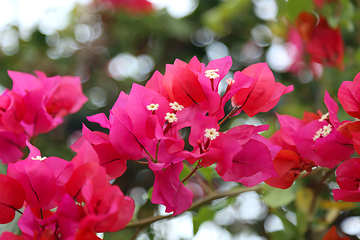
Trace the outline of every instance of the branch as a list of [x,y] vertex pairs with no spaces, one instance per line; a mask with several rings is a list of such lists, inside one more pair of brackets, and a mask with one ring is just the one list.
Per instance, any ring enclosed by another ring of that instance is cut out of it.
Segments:
[[[212,193],[205,197],[195,202],[188,210],[189,211],[194,210],[205,204],[209,203],[214,200],[226,197],[236,196],[242,193],[250,191],[259,191],[262,189],[262,185],[256,185],[258,186],[250,187],[246,187],[236,188],[232,190],[223,192]],[[149,225],[154,222],[164,219],[172,217],[172,215],[167,215],[163,216],[157,215],[159,216],[154,216],[146,218],[133,222],[129,223],[125,228],[130,228],[137,227],[141,228],[145,226]]]

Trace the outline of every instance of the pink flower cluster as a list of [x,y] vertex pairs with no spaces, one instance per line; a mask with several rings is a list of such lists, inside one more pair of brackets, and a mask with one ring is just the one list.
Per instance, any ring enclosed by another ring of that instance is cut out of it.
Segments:
[[15,162],[23,156],[21,149],[25,146],[26,141],[39,134],[48,132],[63,122],[63,117],[69,114],[77,112],[87,100],[82,91],[80,77],[62,76],[47,77],[43,72],[36,71],[36,76],[30,74],[12,71],[8,71],[9,76],[13,81],[13,86],[11,90],[7,90],[0,95],[0,158],[3,163]]
[[[282,95],[293,90],[292,86],[288,87],[276,82],[272,73],[265,62],[250,66],[241,72],[235,72],[234,79],[227,79],[228,86],[225,93],[220,97],[218,90],[220,81],[227,75],[232,64],[231,57],[213,60],[206,66],[195,57],[188,63],[178,60],[166,66],[165,75],[156,72],[144,87],[134,83],[129,94],[122,92],[111,110],[109,118],[102,113],[89,117],[89,121],[96,122],[109,130],[109,134],[92,132],[85,127],[83,129],[84,137],[80,140],[81,144],[76,143],[74,149],[78,154],[76,161],[83,162],[96,158],[99,163],[106,168],[109,179],[120,176],[125,170],[125,160],[139,161],[144,158],[148,161],[149,168],[154,172],[155,178],[151,202],[166,205],[166,212],[171,212],[175,215],[182,213],[192,205],[193,194],[184,184],[184,179],[180,179],[179,175],[183,168],[183,163],[186,159],[191,164],[197,164],[195,168],[208,167],[216,163],[216,172],[226,181],[236,181],[248,186],[253,186],[271,177],[278,176],[273,166],[273,161],[280,148],[257,133],[267,129],[269,126],[256,126],[246,125],[235,127],[225,132],[220,132],[220,126],[224,120],[243,111],[250,116],[271,110],[277,103]],[[180,133],[184,128],[190,128],[190,134],[188,140],[192,150],[184,148],[185,143]],[[225,117],[224,108],[226,102],[231,100],[233,108],[229,115]]]
[[[266,183],[274,187],[283,188],[289,188],[303,170],[309,172],[316,166],[330,168],[334,168],[339,165],[336,170],[336,179],[340,189],[333,189],[334,199],[353,202],[360,202],[360,158],[350,158],[354,152],[360,155],[360,121],[357,119],[353,121],[341,121],[337,118],[338,106],[326,91],[324,101],[329,111],[324,114],[320,112],[316,113],[318,114],[305,112],[303,119],[299,119],[286,115],[278,115],[281,128],[269,139],[272,143],[282,147],[282,149],[276,157],[274,161],[275,170],[279,176],[268,179]],[[338,97],[343,108],[349,115],[355,118],[359,118],[360,114],[360,74],[357,74],[353,81],[347,81],[343,82],[338,91]]]
[[[22,138],[19,144],[2,137],[14,146],[6,150],[2,146],[0,151],[3,162],[8,164],[7,175],[0,175],[0,186],[3,192],[0,197],[0,223],[12,222],[16,211],[23,214],[18,223],[22,237],[7,232],[1,235],[0,239],[98,239],[95,232],[117,231],[123,228],[131,221],[135,207],[132,199],[124,196],[118,186],[112,186],[109,181],[122,175],[126,170],[126,160],[146,162],[155,175],[152,197],[152,203],[166,205],[166,211],[177,215],[185,211],[192,205],[193,197],[192,191],[184,185],[185,179],[180,179],[179,175],[184,166],[184,161],[196,165],[195,169],[211,166],[216,163],[216,171],[226,181],[236,181],[248,186],[253,186],[269,178],[278,176],[273,165],[273,160],[281,148],[260,135],[268,126],[258,126],[246,125],[235,127],[225,132],[220,132],[220,125],[228,118],[236,115],[243,111],[250,116],[273,109],[283,94],[290,92],[293,88],[275,82],[273,74],[265,63],[256,64],[234,74],[234,79],[226,79],[228,85],[225,93],[221,96],[218,91],[220,81],[228,73],[232,63],[231,57],[227,57],[212,61],[206,66],[195,57],[188,63],[178,60],[172,65],[167,65],[165,74],[155,73],[146,86],[134,84],[129,94],[121,92],[110,112],[109,119],[102,113],[88,117],[89,121],[96,122],[109,130],[109,134],[90,130],[84,125],[82,130],[83,136],[70,147],[78,154],[69,162],[56,157],[42,157],[40,151],[25,140],[37,135],[51,130],[63,121],[63,116],[78,110],[87,99],[82,92],[79,78],[58,76],[49,78],[40,72],[36,72],[37,76],[15,72],[8,72],[14,83],[13,89],[5,92],[1,97],[1,114],[2,132],[4,136],[10,135],[15,139]],[[31,154],[25,159],[17,162],[21,156],[20,150],[26,142]],[[180,133],[186,128],[190,129],[188,142],[192,149],[185,148],[185,142]],[[225,117],[224,106],[230,100],[234,109]]]
[[118,231],[126,226],[132,218],[135,206],[132,199],[124,196],[118,186],[113,186],[109,183],[105,169],[94,161],[78,165],[75,160],[70,162],[56,157],[41,157],[40,151],[29,143],[30,155],[25,159],[8,165],[7,175],[0,175],[0,186],[2,190],[0,210],[2,214],[0,218],[0,223],[7,223],[12,221],[16,211],[24,206],[24,210],[18,224],[22,237],[9,233],[5,233],[1,235],[0,239],[21,239],[25,240],[42,239],[62,239],[66,240],[75,239],[101,239],[96,236],[96,232]]

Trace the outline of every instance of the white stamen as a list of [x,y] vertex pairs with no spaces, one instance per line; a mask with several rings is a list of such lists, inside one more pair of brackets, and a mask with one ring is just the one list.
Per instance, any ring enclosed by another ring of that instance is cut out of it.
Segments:
[[46,159],[48,157],[35,156],[37,157],[31,157],[32,160],[37,160],[42,161]]
[[180,103],[175,102],[174,103],[170,103],[171,109],[175,110],[176,111],[181,111],[184,107],[185,106],[178,104]]
[[172,113],[168,113],[170,112],[166,113],[166,115],[165,120],[166,120],[170,123],[176,122],[178,120],[176,116],[176,114]]
[[325,120],[329,117],[329,112],[323,115],[322,116],[319,120],[319,122],[323,122]]
[[314,136],[313,139],[315,142],[318,138],[322,137],[325,137],[329,135],[332,131],[332,125],[330,124],[323,126],[323,128],[319,129]]
[[150,103],[152,104],[148,105],[147,106],[147,110],[152,111],[158,110],[159,104]]
[[205,134],[204,134],[206,138],[210,138],[208,139],[213,140],[215,139],[219,136],[219,132],[217,132],[215,128],[210,128],[212,129],[205,129]]
[[323,127],[323,129],[322,136],[325,137],[329,135],[332,131],[332,125],[330,124]]
[[314,136],[313,139],[315,141],[319,138],[320,138],[322,133],[322,129],[319,129]]
[[219,74],[215,73],[220,71],[218,70],[220,69],[209,69],[211,70],[206,70],[205,72],[205,76],[210,78],[213,79],[220,77]]
[[227,79],[226,80],[227,84],[231,86],[235,83],[235,80],[231,78]]

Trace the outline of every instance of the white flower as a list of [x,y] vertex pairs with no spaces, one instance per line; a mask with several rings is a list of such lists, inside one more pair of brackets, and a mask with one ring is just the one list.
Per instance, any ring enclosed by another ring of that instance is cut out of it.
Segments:
[[213,79],[220,77],[219,74],[216,73],[219,72],[219,69],[209,69],[211,70],[206,70],[205,72],[205,76],[210,78]]
[[323,115],[322,116],[320,120],[319,118],[319,122],[323,122],[325,120],[329,117],[329,112],[325,114]]
[[313,139],[315,142],[318,138],[322,137],[325,137],[329,135],[332,131],[332,125],[330,124],[323,126],[323,128],[319,129],[314,136]]
[[231,78],[227,79],[226,80],[227,84],[231,86],[235,83],[235,80]]
[[219,136],[219,132],[216,132],[218,131],[214,128],[210,128],[212,129],[205,129],[205,134],[204,134],[206,138],[210,138],[208,139],[213,140],[215,139]]
[[48,157],[35,156],[37,157],[31,157],[32,160],[37,160],[42,161],[46,159]]
[[165,120],[166,120],[170,123],[176,122],[178,120],[176,116],[176,114],[172,113],[168,113],[170,112],[166,113],[166,115]]
[[178,104],[180,103],[175,102],[174,103],[170,103],[171,109],[175,110],[176,111],[181,111],[184,107],[185,106]]
[[323,127],[323,129],[322,136],[325,137],[329,135],[332,131],[332,126],[333,125],[329,124]]
[[147,110],[152,111],[158,110],[159,104],[150,103],[152,104],[148,105],[147,106]]

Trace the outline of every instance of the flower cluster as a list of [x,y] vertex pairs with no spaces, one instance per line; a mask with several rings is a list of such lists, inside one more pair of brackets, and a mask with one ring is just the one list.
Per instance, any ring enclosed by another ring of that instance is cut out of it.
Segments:
[[[282,148],[275,158],[274,163],[275,169],[279,176],[271,178],[265,181],[269,185],[280,188],[289,188],[299,176],[302,171],[311,172],[314,167],[324,167],[332,169],[339,165],[336,170],[336,180],[340,189],[333,189],[334,199],[352,202],[360,202],[360,190],[359,186],[360,178],[360,158],[351,158],[354,152],[360,155],[360,120],[340,122],[337,117],[338,106],[326,91],[324,100],[329,112],[325,114],[318,112],[317,114],[305,112],[303,119],[298,119],[291,116],[283,115],[278,115],[278,117],[281,127],[269,140]],[[338,91],[338,97],[343,108],[351,117],[358,118],[360,115],[359,93],[360,79],[359,73],[352,81],[347,81],[343,82]]]
[[[8,165],[7,175],[0,175],[0,185],[2,190],[0,207],[2,214],[0,218],[0,223],[7,223],[12,221],[15,215],[15,210],[23,214],[17,223],[23,236],[17,238],[9,233],[2,234],[1,239],[101,239],[96,236],[96,232],[118,231],[126,226],[132,218],[135,206],[132,199],[124,196],[120,189],[116,186],[112,186],[109,182],[104,168],[94,161],[81,164],[78,164],[75,160],[70,162],[56,157],[42,157],[38,149],[27,142],[30,152],[29,156],[25,159]],[[24,206],[24,212],[17,210]]]
[[42,72],[36,71],[36,76],[30,74],[12,71],[8,71],[9,76],[13,81],[13,86],[11,90],[6,90],[0,96],[0,143],[2,147],[0,149],[0,158],[3,163],[15,162],[23,156],[21,149],[25,146],[26,141],[39,134],[49,132],[63,122],[63,117],[69,114],[77,112],[87,100],[86,96],[83,94],[80,79],[79,77],[65,76],[60,76],[48,77]]
[[[303,70],[304,66],[303,60],[307,53],[310,57],[310,62],[309,64],[313,74],[317,78],[321,76],[322,72],[322,65],[344,69],[343,57],[344,55],[344,45],[340,27],[334,29],[330,27],[325,17],[316,15],[312,12],[301,12],[298,16],[295,22],[295,26],[290,26],[288,34],[288,41],[291,45],[290,52],[294,60],[288,70],[293,73],[298,74]],[[318,4],[322,4],[322,2],[317,0]]]
[[[145,157],[150,169],[154,172],[155,178],[151,202],[166,205],[166,212],[171,212],[175,215],[182,213],[192,205],[193,193],[184,185],[185,179],[180,179],[179,175],[183,168],[185,159],[189,164],[196,164],[195,170],[202,167],[208,167],[216,163],[216,172],[226,181],[236,181],[248,186],[253,186],[273,176],[277,176],[272,161],[280,149],[258,133],[267,129],[267,126],[256,126],[246,125],[235,127],[225,132],[220,132],[220,126],[227,117],[238,115],[242,110],[251,117],[260,112],[267,112],[276,105],[282,95],[292,91],[292,86],[286,87],[280,83],[276,83],[273,74],[265,63],[261,63],[250,66],[242,71],[235,72],[234,79],[228,81],[228,86],[225,93],[221,97],[218,90],[220,81],[227,75],[232,64],[231,57],[213,60],[206,66],[195,57],[188,63],[178,60],[171,64],[167,64],[164,76],[156,71],[145,87],[134,83],[129,94],[122,92],[111,110],[109,118],[103,113],[88,117],[89,121],[98,123],[103,127],[109,129],[109,135],[92,132],[84,127],[86,133],[81,141],[83,145],[78,148],[74,149],[78,154],[89,156],[90,152],[95,152],[99,157],[100,164],[106,168],[110,179],[120,176],[125,169],[125,160],[141,161]],[[186,128],[191,128],[188,141],[193,150],[184,149],[185,143],[179,131]],[[231,99],[233,110],[225,117],[224,106]],[[103,158],[104,154],[112,158]]]
[[[333,190],[335,200],[360,201],[359,181],[360,158],[350,158],[354,151],[360,154],[360,121],[340,121],[337,117],[339,107],[326,91],[324,100],[328,113],[304,113],[303,120],[287,115],[278,115],[281,128],[268,140],[258,133],[268,129],[267,125],[240,125],[223,132],[219,130],[224,121],[244,111],[250,117],[260,112],[267,112],[277,104],[281,96],[293,90],[292,86],[287,87],[277,82],[266,63],[255,64],[234,73],[233,79],[226,79],[227,87],[224,94],[219,94],[219,83],[227,75],[232,64],[230,57],[214,60],[205,65],[194,57],[187,63],[177,59],[173,64],[168,64],[164,75],[156,71],[144,87],[134,83],[129,94],[121,92],[107,117],[103,112],[86,118],[107,129],[109,134],[92,130],[83,125],[81,138],[70,147],[77,154],[70,162],[56,157],[43,157],[38,149],[26,141],[31,137],[50,130],[62,121],[62,117],[79,109],[87,98],[82,94],[79,79],[71,77],[59,77],[47,78],[43,73],[37,72],[38,78],[28,74],[8,72],[14,83],[13,89],[5,91],[1,98],[2,110],[1,121],[3,131],[17,135],[25,135],[24,140],[30,151],[29,157],[19,161],[20,155],[10,161],[2,157],[3,162],[10,162],[6,175],[0,175],[0,185],[4,192],[0,198],[1,223],[12,222],[16,211],[22,213],[18,224],[22,234],[20,238],[10,233],[4,233],[0,239],[62,239],[98,239],[95,233],[121,230],[131,221],[135,207],[133,200],[125,196],[118,187],[108,182],[120,176],[127,170],[126,162],[130,160],[148,165],[155,175],[151,200],[155,204],[166,205],[166,211],[178,215],[190,208],[194,197],[191,187],[187,188],[187,180],[199,169],[215,165],[215,170],[224,181],[234,181],[250,187],[264,181],[271,186],[284,189],[290,187],[303,171],[311,172],[316,167],[334,168],[339,165],[336,171],[337,181],[341,189]],[[347,114],[358,119],[360,115],[359,73],[353,81],[343,82],[338,93],[338,97]],[[186,178],[180,178],[184,165],[192,171]],[[232,104],[229,113],[225,114],[224,107],[229,100]],[[183,131],[189,131],[187,139],[183,137]],[[1,147],[0,153],[7,152]]]

